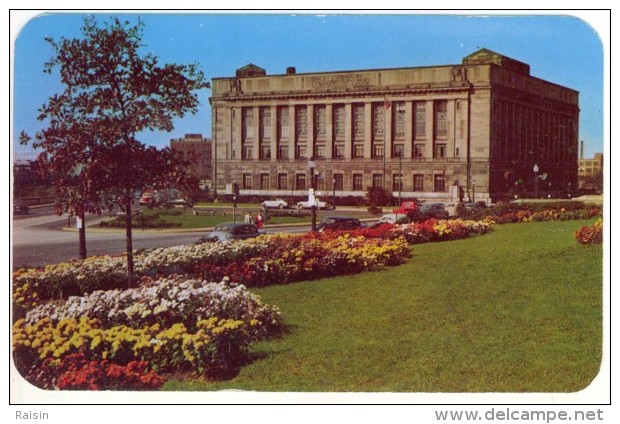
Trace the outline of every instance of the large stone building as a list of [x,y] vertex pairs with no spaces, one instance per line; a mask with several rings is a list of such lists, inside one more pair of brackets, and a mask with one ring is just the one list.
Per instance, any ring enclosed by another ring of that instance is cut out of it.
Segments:
[[213,78],[212,113],[214,149],[213,160],[215,189],[229,193],[233,182],[238,182],[242,194],[286,195],[306,193],[311,183],[307,161],[314,157],[317,189],[331,194],[363,196],[370,186],[382,186],[405,197],[446,201],[465,200],[492,201],[516,195],[533,195],[536,182],[552,183],[554,195],[565,194],[570,183],[575,187],[577,182],[578,92],[574,90],[531,76],[529,65],[482,48],[463,59],[461,64],[425,67],[310,73],[297,73],[291,66],[283,75],[267,75],[265,70],[251,64],[237,70],[235,77]]

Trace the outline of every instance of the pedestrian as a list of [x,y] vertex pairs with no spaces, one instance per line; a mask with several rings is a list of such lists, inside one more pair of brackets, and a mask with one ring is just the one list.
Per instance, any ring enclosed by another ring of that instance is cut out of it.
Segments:
[[245,213],[244,222],[249,224],[253,224],[253,220],[252,216],[250,212]]
[[263,227],[263,217],[260,211],[257,213],[256,220],[256,224],[259,230],[260,229]]

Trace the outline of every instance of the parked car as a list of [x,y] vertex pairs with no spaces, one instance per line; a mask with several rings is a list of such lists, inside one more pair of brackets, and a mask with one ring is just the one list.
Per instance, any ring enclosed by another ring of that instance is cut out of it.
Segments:
[[229,222],[227,223],[222,223],[218,225],[209,233],[205,237],[200,239],[199,242],[204,242],[208,241],[213,242],[222,242],[227,243],[236,240],[242,240],[257,237],[265,232],[263,232],[258,230],[257,225],[246,223],[237,223]]
[[356,218],[346,217],[335,217],[326,217],[317,225],[317,230],[321,232],[327,230],[351,230],[358,229],[362,227],[360,220]]
[[397,223],[401,224],[405,223],[409,223],[410,221],[406,214],[402,214],[390,213],[382,216],[379,221],[379,224],[386,223],[393,224]]
[[266,200],[261,203],[261,207],[265,209],[284,209],[289,207],[288,203],[284,200],[279,198],[274,199]]
[[467,212],[476,212],[486,207],[486,204],[483,202],[468,202],[460,205],[460,209]]
[[438,219],[447,219],[449,216],[448,210],[447,212],[443,203],[424,203],[416,210],[411,212],[407,215],[411,221],[417,222],[422,221],[433,218]]
[[181,198],[177,198],[177,199],[170,200],[166,202],[165,203],[166,206],[179,207],[184,207],[182,208],[189,207],[193,207],[194,203],[190,200]]
[[[336,209],[334,205],[328,202],[320,201],[320,200],[316,202],[316,205],[317,209],[330,210]],[[308,209],[312,207],[312,206],[309,201],[301,201],[296,204],[297,209]]]
[[406,201],[402,202],[400,206],[392,211],[395,214],[407,214],[411,212],[415,211],[419,208],[420,202],[416,199],[414,199],[410,201]]
[[13,203],[13,214],[17,215],[20,214],[24,214],[24,215],[29,213],[29,207],[27,204],[23,203]]

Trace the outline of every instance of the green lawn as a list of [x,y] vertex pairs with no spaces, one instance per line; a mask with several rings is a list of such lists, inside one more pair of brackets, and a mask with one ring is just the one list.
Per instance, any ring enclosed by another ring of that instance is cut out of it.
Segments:
[[602,250],[600,246],[581,246],[573,240],[573,233],[584,221],[538,222],[497,226],[492,233],[471,239],[414,246],[412,259],[406,264],[380,272],[256,289],[265,301],[280,306],[289,333],[279,339],[257,344],[253,362],[243,367],[237,377],[225,382],[170,380],[164,388],[168,390],[209,390],[238,389],[259,391],[464,392],[572,392],[585,388],[598,373],[602,351]]

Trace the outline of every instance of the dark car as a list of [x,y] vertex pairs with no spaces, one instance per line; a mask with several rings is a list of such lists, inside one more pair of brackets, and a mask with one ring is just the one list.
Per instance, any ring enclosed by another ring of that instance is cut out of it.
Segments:
[[229,222],[219,224],[209,233],[205,237],[200,239],[199,242],[209,241],[230,242],[237,240],[242,240],[256,237],[264,233],[259,231],[256,225],[247,223],[235,223]]
[[326,217],[318,224],[317,229],[318,231],[333,230],[351,230],[358,229],[362,227],[360,220],[356,218],[344,217]]
[[436,219],[448,219],[450,213],[445,209],[445,205],[442,203],[424,203],[416,210],[411,212],[407,215],[411,221],[418,222],[433,218]]
[[13,213],[17,215],[18,214],[28,214],[29,212],[29,207],[27,204],[23,203],[14,203],[13,206]]

